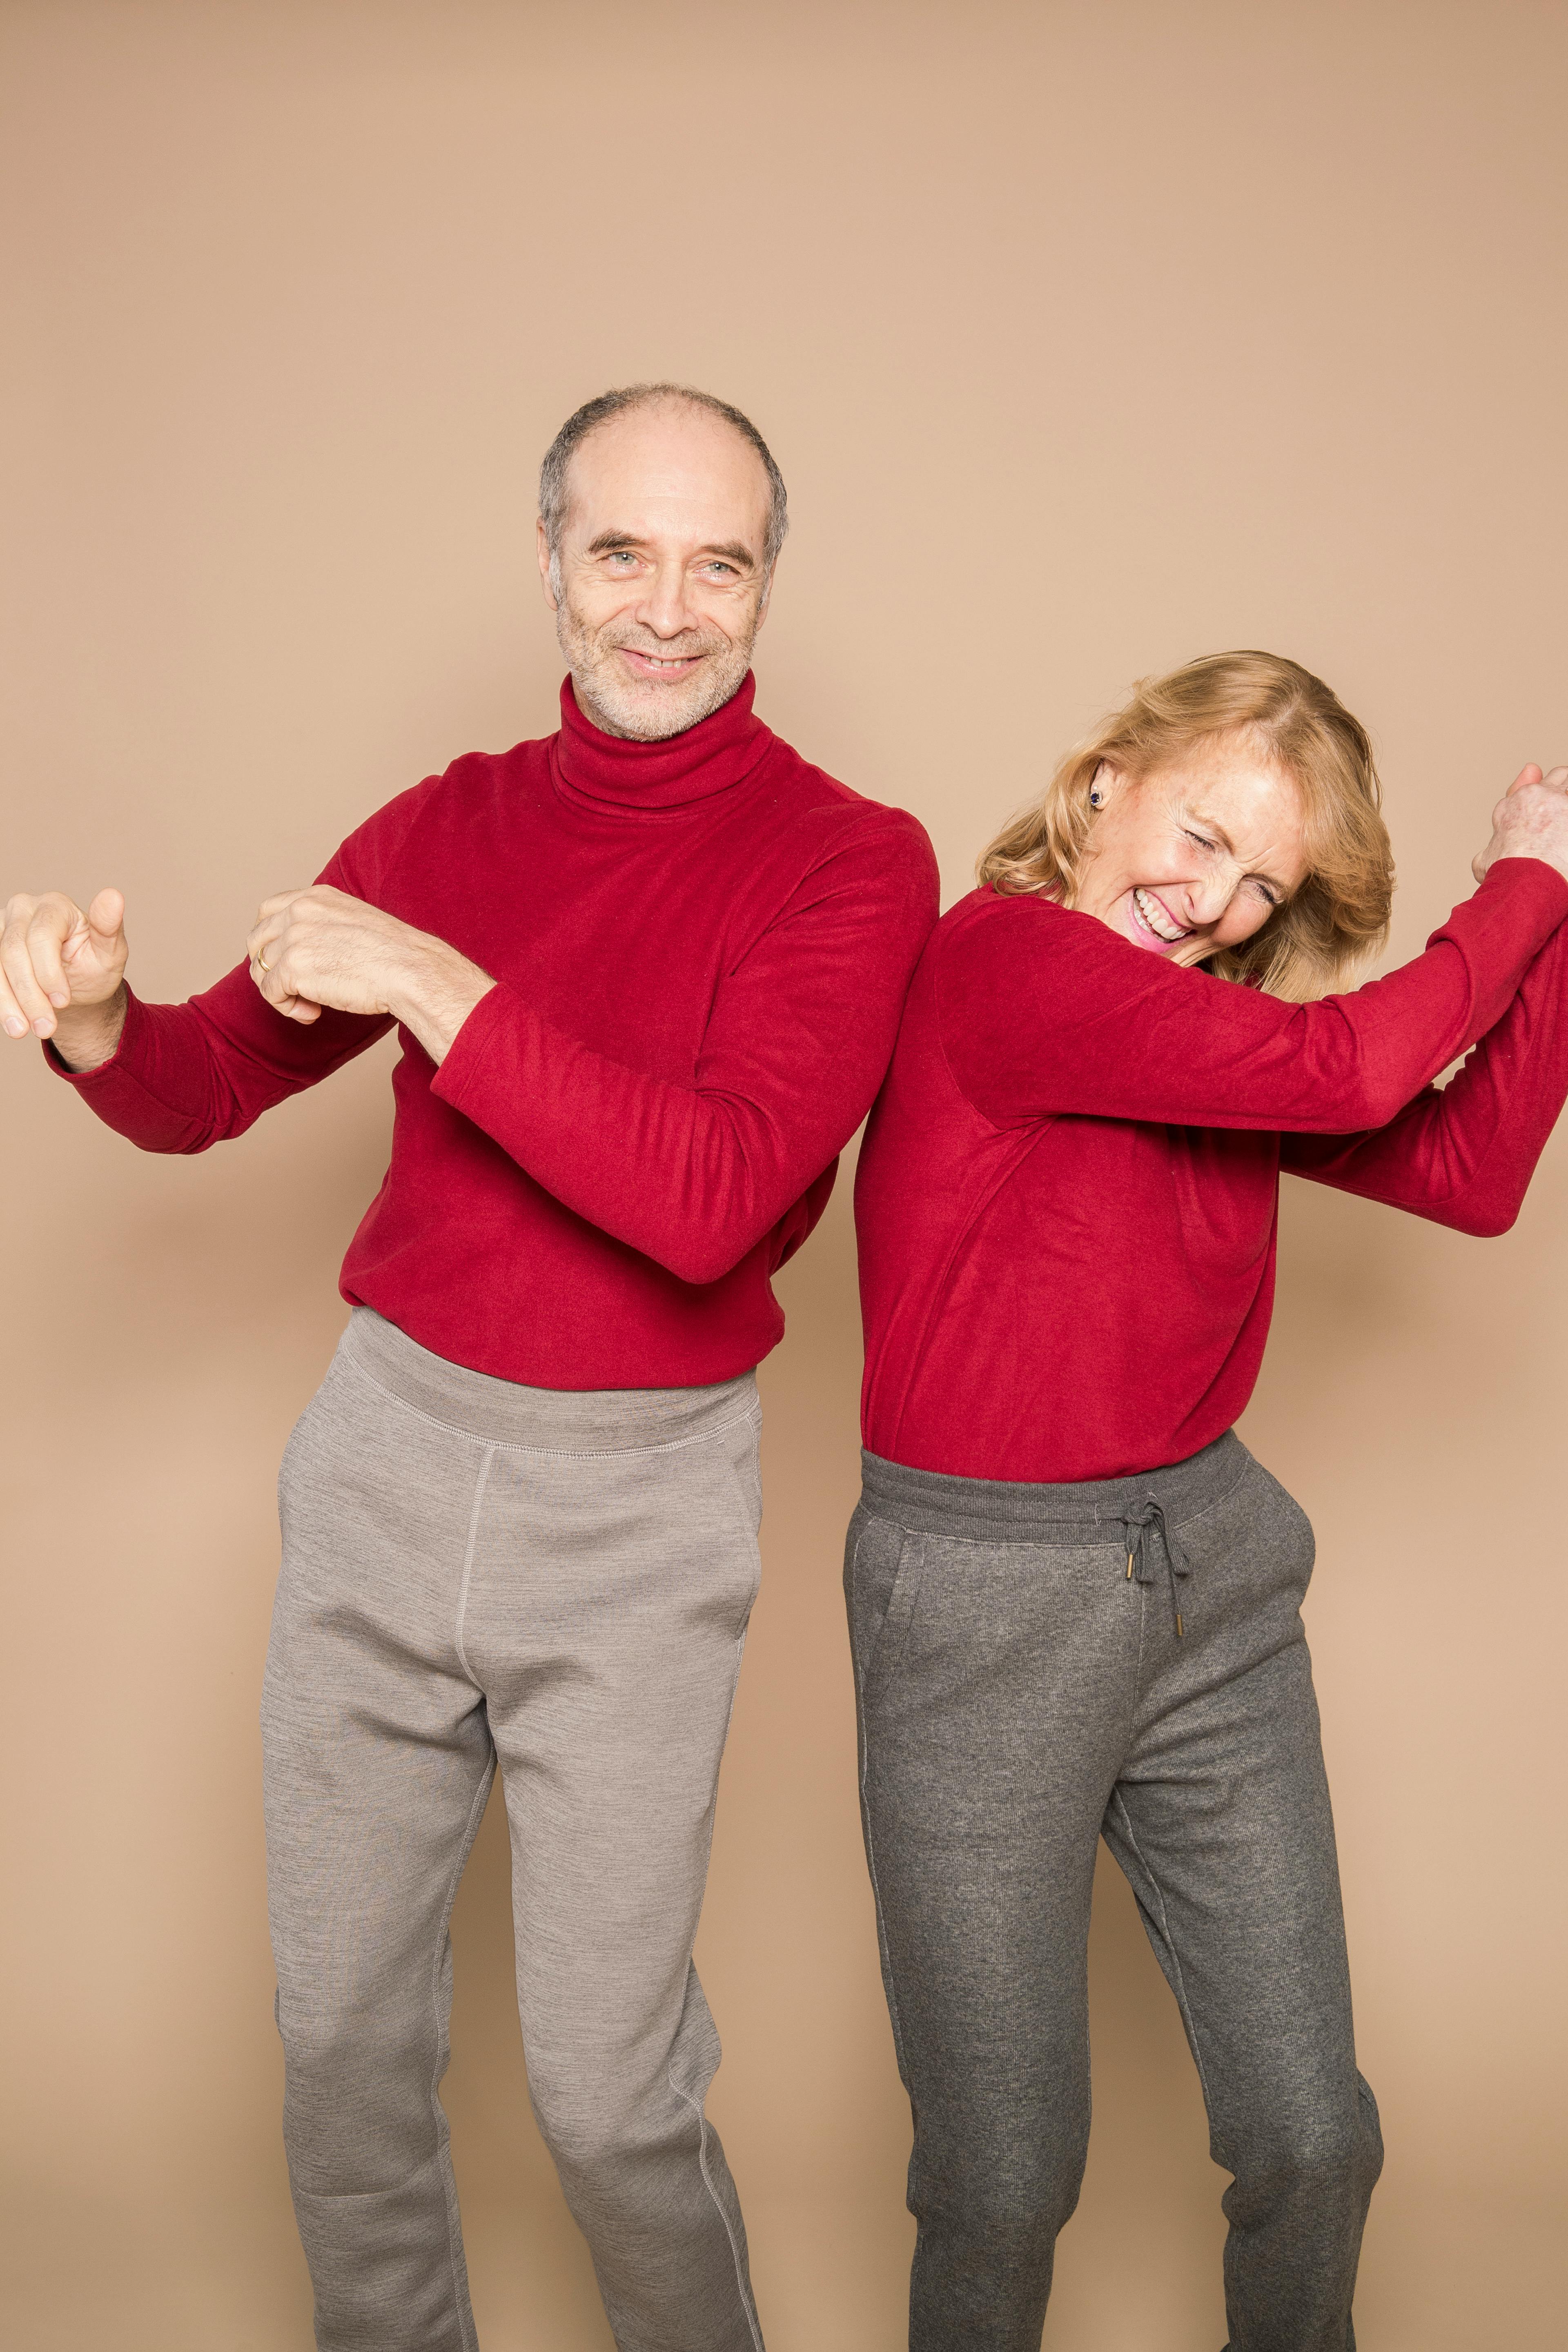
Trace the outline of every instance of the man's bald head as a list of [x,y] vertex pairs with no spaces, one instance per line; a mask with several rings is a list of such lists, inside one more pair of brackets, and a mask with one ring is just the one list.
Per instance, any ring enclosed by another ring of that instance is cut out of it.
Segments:
[[570,498],[569,475],[573,454],[595,429],[632,409],[683,403],[710,413],[731,427],[754,451],[767,481],[768,509],[763,556],[765,570],[771,573],[788,529],[787,497],[784,478],[764,439],[751,420],[735,406],[694,387],[670,383],[638,383],[604,393],[581,405],[563,425],[542,461],[539,491],[539,514],[552,554],[558,550]]
[[578,410],[555,438],[541,473],[540,567],[581,709],[606,731],[644,740],[663,740],[694,726],[733,697],[747,673],[754,637],[765,616],[773,568],[787,520],[784,484],[773,457],[750,421],[729,404],[685,387],[653,383],[605,394]]

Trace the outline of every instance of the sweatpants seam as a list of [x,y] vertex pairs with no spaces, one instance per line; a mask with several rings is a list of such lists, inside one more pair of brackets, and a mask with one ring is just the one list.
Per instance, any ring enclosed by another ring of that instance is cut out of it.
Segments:
[[890,2021],[902,2074],[905,2042],[887,1927],[887,1916],[877,1869],[868,1790],[869,1764],[869,1726],[865,1715],[864,1681],[862,1677],[859,1784],[868,1864],[886,1969]]
[[[717,2194],[709,2167],[707,2154],[710,2127],[706,2118],[704,2099],[695,2098],[675,2081],[673,2054],[667,2063],[667,2078],[674,2095],[695,2110],[699,2126],[699,2168],[704,2185],[723,2225],[731,2249],[738,2292],[755,2352],[764,2351],[752,2298],[742,2268],[740,2247],[723,2203]],[[743,1632],[736,1643],[737,1653],[724,1735],[720,1747],[721,1768],[737,1696],[745,1640]],[[717,1800],[717,1780],[710,1812],[707,1850],[704,1855],[702,1876],[704,1891],[710,1864]]]
[[431,1426],[489,1449],[563,1460],[603,1460],[666,1453],[705,1443],[745,1423],[760,1425],[760,1412],[754,1407],[709,1429],[683,1438],[637,1446],[583,1448],[544,1447],[488,1437],[461,1424],[447,1421],[414,1403],[384,1382],[351,1354],[344,1357],[345,1364],[380,1393]]
[[437,2071],[430,2080],[429,2099],[437,2118],[438,2157],[445,2157],[442,2170],[449,2178],[443,2181],[447,2209],[448,2252],[455,2307],[462,2336],[462,2352],[479,2352],[463,2279],[459,2242],[456,2227],[455,2182],[451,2180],[449,2137],[442,2138],[444,2117],[439,2100],[442,2058],[449,2038],[441,2026],[439,1991],[441,1957],[460,1879],[472,1848],[495,1776],[494,1753],[474,1799],[462,1843],[452,1873],[438,1929],[431,1985],[431,2000],[437,2032]]
[[710,2133],[703,2101],[695,2097],[675,2082],[672,2059],[666,2071],[672,2093],[696,2114],[700,2132],[699,2162],[700,2175],[723,2226],[731,2253],[738,2292],[755,2352],[763,2352],[763,2346],[751,2294],[743,2276],[739,2245],[726,2210],[715,2189],[708,2161],[708,2145]]
[[454,1625],[454,1644],[458,1662],[470,1683],[478,1685],[464,1648],[464,1624],[482,1505],[495,1449],[491,1447],[487,1450],[477,1477],[463,1561]]
[[[868,1791],[869,1760],[869,1724],[867,1702],[867,1676],[856,1664],[858,1763],[858,1779],[868,1873],[878,1925],[880,1952],[885,1963],[889,2017],[901,2078],[906,2080],[903,2034],[887,1930],[886,1915],[877,1871]],[[849,1596],[852,1609],[863,1531],[858,1534],[848,1570]],[[899,1527],[900,1535],[908,1542],[910,1530]],[[879,1514],[866,1507],[868,1517],[880,1517]],[[883,1521],[898,1528],[897,1521]]]
[[1114,1790],[1112,1801],[1118,1811],[1128,1843],[1146,1874],[1160,1905],[1160,1925],[1178,1979],[1176,1996],[1187,2030],[1207,2114],[1212,2118],[1209,2086],[1199,2041],[1195,2014],[1188,1999],[1184,1969],[1172,1931],[1163,1890],[1141,1848],[1121,1788]]

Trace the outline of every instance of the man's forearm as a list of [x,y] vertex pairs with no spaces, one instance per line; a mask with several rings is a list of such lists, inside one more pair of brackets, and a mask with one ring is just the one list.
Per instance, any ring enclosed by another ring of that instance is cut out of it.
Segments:
[[117,1049],[127,1016],[127,994],[123,982],[112,997],[100,1003],[70,1004],[57,1012],[55,1030],[49,1042],[66,1066],[78,1074],[94,1070],[111,1059]]
[[447,944],[428,935],[420,935],[417,945],[403,963],[388,993],[388,1007],[395,1018],[413,1033],[438,1067],[469,1014],[495,985],[492,978]]

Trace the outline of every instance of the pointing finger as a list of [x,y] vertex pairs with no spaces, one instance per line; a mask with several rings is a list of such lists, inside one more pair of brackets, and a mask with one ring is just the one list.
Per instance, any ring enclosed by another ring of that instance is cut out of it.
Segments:
[[99,892],[87,908],[87,919],[89,929],[99,938],[110,942],[116,940],[123,928],[125,901],[122,894],[117,888],[106,887]]

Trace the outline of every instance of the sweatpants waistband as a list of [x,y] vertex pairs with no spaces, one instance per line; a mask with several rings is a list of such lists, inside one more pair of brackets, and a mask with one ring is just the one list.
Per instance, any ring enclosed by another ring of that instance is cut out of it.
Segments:
[[1079,1547],[1098,1539],[1115,1540],[1153,1509],[1173,1529],[1212,1507],[1245,1475],[1255,1459],[1232,1430],[1184,1461],[1125,1477],[1087,1482],[1036,1483],[973,1478],[917,1469],[862,1452],[864,1504],[911,1531],[984,1540]]
[[754,1418],[759,1409],[754,1371],[712,1385],[663,1389],[565,1391],[526,1386],[479,1372],[427,1350],[371,1308],[355,1306],[339,1350],[369,1379],[427,1418],[487,1442],[534,1452],[587,1454],[662,1450],[702,1441],[742,1421]]

